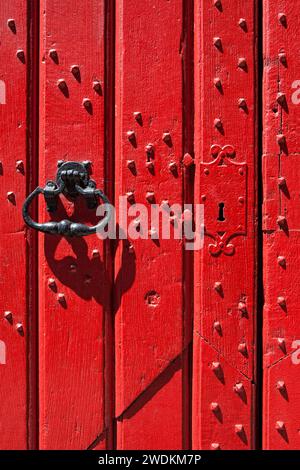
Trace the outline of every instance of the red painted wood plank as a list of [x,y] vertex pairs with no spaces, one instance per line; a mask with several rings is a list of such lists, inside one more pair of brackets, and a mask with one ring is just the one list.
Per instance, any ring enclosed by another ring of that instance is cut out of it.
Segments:
[[[183,305],[183,248],[180,240],[164,240],[160,237],[159,241],[139,239],[120,244],[117,252],[115,268],[116,288],[116,314],[115,333],[116,355],[116,395],[117,449],[158,448],[181,449],[187,436],[183,415],[183,408],[188,406],[185,390],[187,371],[184,353],[186,346],[184,339],[185,322],[189,320]],[[161,0],[142,2],[117,0],[116,8],[116,204],[119,197],[134,193],[134,202],[146,204],[149,209],[151,201],[147,201],[147,193],[154,193],[155,202],[160,205],[164,199],[171,204],[183,202],[181,161],[183,156],[182,115],[182,51],[181,36],[183,28],[183,2],[176,0],[168,2]],[[170,141],[163,141],[163,133],[170,133]]]
[[206,233],[203,249],[195,253],[194,367],[193,374],[193,448],[198,449],[253,449],[255,436],[255,335],[256,313],[256,134],[257,97],[256,92],[256,2],[239,0],[229,1],[197,0],[195,4],[195,157],[196,161],[195,202],[204,204],[204,222]]
[[21,213],[22,204],[26,194],[26,187],[29,182],[30,166],[30,156],[26,130],[31,128],[30,115],[27,103],[27,96],[30,92],[27,80],[28,65],[31,51],[27,28],[31,23],[27,3],[17,0],[0,3],[0,30],[1,52],[0,79],[0,117],[1,121],[0,166],[1,208],[0,231],[0,375],[1,388],[0,419],[0,449],[26,449],[31,444],[27,429],[31,427],[29,399],[31,382],[29,379],[27,355],[29,351],[30,340],[27,304],[27,293],[30,287],[26,270],[29,249],[32,245],[24,226]]
[[[55,236],[40,236],[39,280],[40,298],[40,448],[45,449],[70,449],[105,448],[108,430],[106,411],[110,405],[105,384],[111,373],[106,365],[105,346],[107,327],[106,316],[110,316],[110,271],[103,242],[94,235],[86,238],[65,239]],[[103,1],[87,0],[80,2],[48,0],[41,2],[41,70],[40,93],[41,110],[40,123],[40,183],[44,184],[47,179],[53,179],[56,173],[58,160],[91,161],[92,176],[101,190],[105,187],[106,169],[104,154],[109,158],[104,141],[105,132],[104,113],[105,68],[104,64],[105,10]],[[73,215],[73,203],[63,201],[55,215],[56,221],[71,215],[73,220],[85,223],[95,222],[95,214],[81,201],[76,201]],[[41,203],[40,220],[46,220],[45,205]],[[94,81],[99,81],[101,91],[94,89]],[[86,99],[91,101],[87,109],[83,104]]]
[[26,194],[26,187],[30,180],[30,149],[27,133],[32,127],[31,116],[27,107],[27,99],[31,94],[27,79],[31,50],[27,28],[33,26],[26,2],[12,0],[0,4],[0,27],[1,49],[0,83],[1,151],[1,163],[0,170],[1,192],[0,250],[0,375],[2,400],[0,406],[0,449],[25,449],[32,445],[28,431],[32,432],[30,414],[31,410],[29,403],[32,383],[29,377],[28,356],[30,349],[30,342],[27,295],[34,286],[29,286],[29,277],[26,271],[29,250],[32,246],[32,241],[24,227],[21,212],[22,204]]
[[299,177],[300,173],[299,160],[299,135],[300,113],[298,93],[300,83],[298,74],[299,66],[299,58],[297,50],[297,36],[299,28],[298,7],[296,3],[282,0],[268,0],[264,5],[264,129],[264,220],[266,220],[264,238],[264,274],[265,296],[264,323],[264,409],[263,432],[265,449],[300,449],[299,426],[299,392],[297,384],[300,378],[298,355],[300,333],[299,324],[298,280],[299,272],[297,261],[299,250]]

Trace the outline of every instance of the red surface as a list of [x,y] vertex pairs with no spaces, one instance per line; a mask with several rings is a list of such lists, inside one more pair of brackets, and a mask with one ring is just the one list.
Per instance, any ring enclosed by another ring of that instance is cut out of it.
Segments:
[[[116,257],[115,272],[116,313],[115,322],[117,449],[149,448],[181,449],[188,437],[185,421],[185,413],[189,405],[185,390],[188,371],[185,356],[185,327],[189,319],[183,303],[183,247],[180,240],[148,240],[133,240],[131,252],[126,243],[119,246]],[[183,187],[181,161],[183,154],[182,50],[183,6],[182,1],[165,2],[159,1],[142,2],[130,1],[116,1],[116,122],[116,199],[133,191],[135,202],[147,204],[146,192],[153,192],[157,205],[166,199],[170,205],[183,202]],[[147,157],[145,147],[151,143],[154,148],[153,156]],[[165,131],[171,134],[171,141],[168,145],[162,138]],[[127,166],[127,160],[135,160],[135,171],[131,171]],[[134,131],[136,142],[131,142],[128,138],[127,131]],[[176,172],[170,171],[169,163],[176,163]],[[135,119],[135,112],[141,112],[141,119]],[[145,163],[153,161],[153,170]]]
[[[26,195],[26,189],[30,184],[32,171],[30,150],[31,144],[29,137],[32,124],[28,98],[33,98],[27,80],[28,64],[31,59],[31,43],[28,39],[28,27],[32,28],[32,18],[25,1],[14,0],[0,3],[0,27],[1,49],[0,79],[5,85],[5,98],[1,96],[0,112],[1,128],[0,157],[0,199],[1,207],[0,230],[0,324],[1,357],[0,372],[1,391],[0,412],[0,449],[27,449],[31,444],[31,439],[34,432],[32,425],[34,380],[32,382],[31,367],[34,363],[31,347],[31,336],[29,330],[28,306],[32,298],[32,290],[29,281],[32,274],[32,266],[29,251],[33,253],[34,245],[31,236],[24,228],[21,212],[22,204]],[[22,61],[16,56],[18,49],[23,51]],[[8,20],[15,20],[11,23],[11,29],[8,25]]]
[[[256,135],[256,42],[255,3],[239,0],[217,3],[207,0],[195,2],[195,155],[196,163],[195,200],[204,204],[205,241],[203,249],[195,253],[194,350],[193,389],[193,448],[249,449],[254,447],[255,431],[255,361],[256,287],[256,148],[257,144]],[[245,392],[241,397],[233,390],[236,383],[241,383]],[[224,221],[218,221],[220,203],[224,204]],[[242,58],[246,59],[247,69],[237,66]],[[245,19],[246,27],[242,28],[239,23],[240,19]],[[240,106],[240,99],[245,99],[246,108]],[[221,120],[221,127],[216,127],[217,120]],[[222,87],[217,87],[219,79]],[[217,369],[212,371],[215,362]],[[234,148],[225,148],[228,144]]]
[[[82,449],[105,446],[107,436],[106,407],[106,385],[111,373],[105,365],[106,316],[110,316],[110,277],[106,267],[107,261],[103,243],[96,235],[83,239],[67,239],[41,235],[39,239],[39,339],[40,345],[39,368],[40,412],[40,449]],[[92,164],[92,174],[99,188],[104,188],[106,174],[104,161],[105,143],[104,95],[93,90],[93,80],[99,80],[104,91],[105,68],[104,63],[104,2],[86,0],[75,4],[70,0],[62,3],[56,0],[48,0],[41,3],[41,58],[40,89],[40,137],[39,176],[41,184],[56,174],[57,160],[90,160]],[[90,222],[95,214],[77,201],[75,207],[64,200],[55,215],[57,221],[73,213],[74,220]],[[57,84],[62,78],[67,85],[68,95],[62,93]],[[80,71],[80,79],[73,76],[70,68],[76,64]],[[82,104],[84,99],[91,100],[91,111],[87,111]],[[45,220],[45,206],[40,203],[40,220]],[[57,60],[53,60],[49,54],[50,49],[56,49]],[[54,279],[55,287],[49,287],[49,279]],[[98,250],[98,255],[92,256],[93,250]],[[61,293],[65,300],[59,302]]]
[[[264,7],[264,105],[263,109],[264,123],[264,166],[264,274],[265,296],[264,325],[264,411],[263,432],[265,449],[300,449],[299,422],[300,417],[299,398],[299,390],[300,370],[297,357],[299,346],[300,331],[299,322],[299,290],[298,286],[299,270],[298,264],[300,239],[299,234],[299,132],[300,118],[298,98],[299,58],[297,51],[297,36],[299,28],[298,6],[296,2],[268,0]],[[281,228],[278,224],[278,216],[284,216],[286,220]],[[284,145],[278,145],[278,135],[283,135],[285,139]],[[283,100],[278,93],[284,93]],[[286,55],[282,63],[282,54]]]

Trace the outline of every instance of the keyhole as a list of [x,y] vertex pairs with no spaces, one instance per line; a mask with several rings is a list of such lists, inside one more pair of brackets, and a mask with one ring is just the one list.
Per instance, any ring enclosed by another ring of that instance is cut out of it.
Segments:
[[219,221],[223,221],[225,220],[224,213],[224,208],[225,204],[222,202],[220,202],[219,205],[219,211],[217,220]]

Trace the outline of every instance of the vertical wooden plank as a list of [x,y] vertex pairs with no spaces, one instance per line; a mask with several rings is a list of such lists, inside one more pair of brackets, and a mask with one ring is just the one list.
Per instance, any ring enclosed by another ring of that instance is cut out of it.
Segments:
[[264,397],[263,432],[265,449],[300,449],[299,421],[300,413],[299,402],[300,394],[298,384],[300,379],[299,354],[300,340],[298,286],[299,269],[298,265],[300,216],[299,207],[299,179],[300,175],[299,150],[300,101],[299,58],[297,46],[297,36],[300,24],[298,3],[282,0],[269,0],[264,3],[264,158],[264,218],[265,222],[264,243],[264,275],[265,297],[264,320]]
[[[63,238],[56,236],[40,236],[39,282],[40,300],[40,448],[45,449],[80,449],[105,448],[107,435],[105,416],[106,401],[105,390],[105,374],[111,374],[105,364],[106,315],[110,315],[110,282],[105,251],[103,242],[94,235],[86,238]],[[104,1],[88,0],[80,2],[49,0],[41,2],[41,71],[40,94],[41,110],[40,133],[40,184],[55,177],[58,160],[73,161],[90,160],[92,176],[101,190],[105,187],[105,146],[104,99],[103,92],[107,89],[104,83],[105,70],[104,63],[104,36],[105,14]],[[84,201],[67,202],[63,199],[54,219],[60,220],[69,216],[74,220],[86,223],[95,222],[95,212],[87,209]],[[45,220],[45,205],[41,202],[40,219]],[[89,105],[85,108],[84,101],[89,99]],[[101,83],[95,88],[94,81]]]
[[30,156],[27,157],[28,145],[26,130],[30,128],[28,102],[30,88],[27,81],[28,64],[30,63],[30,48],[28,27],[31,23],[26,1],[14,0],[0,3],[0,30],[1,52],[0,77],[0,117],[1,121],[0,166],[1,209],[0,230],[0,375],[1,389],[0,416],[0,449],[28,449],[29,439],[27,430],[30,426],[29,409],[30,382],[28,378],[28,366],[27,357],[30,338],[28,327],[27,294],[30,288],[26,271],[26,262],[31,243],[23,223],[21,210],[23,201],[26,195],[26,188],[30,171]]
[[[115,263],[116,301],[115,343],[116,347],[116,393],[117,449],[180,449],[184,445],[183,406],[188,407],[188,399],[184,403],[183,386],[186,380],[184,329],[186,317],[183,306],[183,249],[181,240],[164,240],[160,236],[160,240],[144,239],[130,240],[119,244]],[[183,7],[186,2],[157,0],[142,2],[117,0],[116,8],[116,205],[120,196],[128,196],[128,208],[134,203],[144,203],[149,211],[152,202],[159,204],[167,200],[170,205],[183,202],[181,165],[183,148],[182,137],[182,51]],[[152,230],[149,221],[148,230]]]
[[195,202],[204,204],[205,241],[203,249],[195,253],[194,365],[193,378],[193,448],[198,449],[253,449],[255,434],[255,335],[256,313],[256,163],[256,39],[256,2],[241,0],[196,0],[195,5],[195,157],[196,161]]

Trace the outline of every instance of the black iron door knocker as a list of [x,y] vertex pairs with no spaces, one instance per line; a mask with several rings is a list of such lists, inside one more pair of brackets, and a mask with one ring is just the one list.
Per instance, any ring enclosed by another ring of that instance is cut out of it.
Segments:
[[[28,226],[36,230],[46,233],[80,237],[99,232],[104,229],[111,217],[111,207],[107,198],[102,191],[96,188],[96,183],[89,176],[89,161],[79,162],[70,161],[70,162],[59,161],[56,181],[47,181],[45,188],[37,187],[26,199],[23,206],[23,216],[24,220]],[[39,194],[43,194],[47,205],[48,212],[54,212],[57,208],[58,198],[59,194],[64,194],[67,198],[75,199],[78,195],[82,195],[86,199],[87,207],[90,209],[96,208],[100,198],[103,202],[106,215],[97,225],[91,226],[69,220],[51,221],[40,223],[33,220],[29,214],[29,207],[32,202]]]

